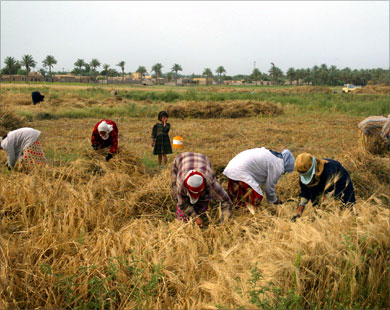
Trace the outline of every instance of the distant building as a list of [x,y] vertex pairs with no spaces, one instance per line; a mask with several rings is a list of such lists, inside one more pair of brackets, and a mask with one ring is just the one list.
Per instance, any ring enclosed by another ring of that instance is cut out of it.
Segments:
[[212,84],[213,82],[213,78],[211,77],[207,78],[209,79],[205,78],[194,78],[191,80],[196,81],[197,84],[202,85]]
[[[37,72],[30,72],[28,76],[28,81],[31,82],[44,82],[45,80],[45,78],[41,73]],[[11,75],[11,83],[12,81],[19,82],[26,82],[27,80],[27,76],[25,75],[21,75],[15,74],[17,75]],[[8,82],[10,79],[9,75],[2,75],[1,80],[3,82]]]
[[189,86],[196,85],[199,83],[194,79],[184,78],[180,78],[178,79],[177,80],[177,85],[184,86]]

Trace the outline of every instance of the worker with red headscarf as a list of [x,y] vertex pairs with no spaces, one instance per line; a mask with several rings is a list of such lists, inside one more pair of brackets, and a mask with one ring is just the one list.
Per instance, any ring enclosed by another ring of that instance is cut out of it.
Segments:
[[203,227],[203,220],[199,216],[207,211],[211,197],[222,202],[221,206],[222,210],[221,221],[223,222],[232,216],[232,202],[227,193],[217,180],[211,166],[211,163],[208,157],[199,153],[185,152],[178,155],[174,160],[171,173],[172,193],[174,198],[177,202],[176,209],[176,213],[179,220],[188,221],[189,218],[193,218],[199,226]]
[[99,150],[110,146],[109,152],[106,157],[106,161],[108,161],[112,158],[114,154],[118,152],[118,129],[116,124],[113,120],[105,119],[98,122],[94,127],[91,139],[91,143],[94,150]]

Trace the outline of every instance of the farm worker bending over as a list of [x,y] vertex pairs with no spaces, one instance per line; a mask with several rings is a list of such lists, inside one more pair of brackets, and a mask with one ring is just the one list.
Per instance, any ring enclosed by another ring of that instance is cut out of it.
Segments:
[[211,195],[216,199],[222,202],[222,222],[231,217],[232,213],[232,203],[228,195],[217,180],[212,169],[210,159],[203,154],[190,152],[184,152],[177,156],[173,163],[171,174],[172,193],[177,202],[176,209],[177,219],[186,221],[190,218],[196,219],[196,223],[202,227],[204,221],[198,216],[207,211]]
[[113,120],[105,119],[97,123],[94,127],[91,140],[94,150],[104,149],[102,148],[110,147],[109,153],[107,154],[106,159],[108,162],[113,156],[113,154],[118,152],[118,129],[116,124]]
[[41,132],[32,128],[25,127],[12,131],[8,132],[8,134],[1,138],[1,143],[0,141],[1,148],[5,150],[7,154],[7,163],[8,169],[14,166],[18,158],[22,164],[30,168],[31,168],[36,164],[46,164],[46,160],[44,152],[40,143],[39,138]]
[[255,204],[260,204],[263,198],[263,192],[260,185],[264,184],[266,196],[269,203],[278,204],[282,203],[275,193],[275,187],[279,179],[284,173],[293,171],[294,167],[295,159],[293,155],[289,150],[285,149],[281,153],[261,147],[247,150],[240,153],[231,160],[222,173],[228,177],[228,192],[230,199],[239,205],[245,205],[246,203]]
[[355,196],[352,181],[348,172],[338,161],[330,159],[318,159],[308,153],[303,153],[297,156],[294,169],[300,173],[300,180],[299,182],[301,189],[299,204],[296,215],[291,219],[294,221],[301,216],[308,201],[312,201],[313,205],[318,205],[322,194],[327,198],[333,196],[343,202],[343,204],[348,205],[355,203]]

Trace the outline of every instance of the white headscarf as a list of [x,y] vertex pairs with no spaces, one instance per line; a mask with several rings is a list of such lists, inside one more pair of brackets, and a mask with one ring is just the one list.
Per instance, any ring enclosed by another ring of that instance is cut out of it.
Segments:
[[[109,134],[113,129],[113,125],[110,125],[108,124],[104,121],[102,121],[98,126],[98,130],[99,134],[103,140],[107,140],[109,138]],[[102,131],[106,132],[106,135],[100,135],[100,132]]]

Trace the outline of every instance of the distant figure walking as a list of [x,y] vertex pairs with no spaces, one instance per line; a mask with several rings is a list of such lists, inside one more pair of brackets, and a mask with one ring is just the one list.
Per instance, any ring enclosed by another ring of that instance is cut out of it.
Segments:
[[293,171],[294,167],[295,159],[292,153],[286,149],[281,152],[278,152],[261,147],[247,150],[240,153],[231,160],[222,173],[228,177],[228,192],[229,196],[234,203],[242,206],[248,203],[253,205],[260,204],[263,198],[263,192],[260,185],[264,185],[266,195],[269,203],[278,204],[282,203],[276,194],[275,187],[279,179],[284,173]]
[[350,205],[356,202],[352,181],[348,172],[338,161],[331,159],[318,159],[308,153],[303,153],[297,156],[294,169],[300,174],[300,178],[299,182],[301,190],[299,204],[296,215],[291,219],[295,221],[297,217],[301,217],[307,203],[311,201],[314,206],[318,205],[323,194],[327,198],[332,196],[342,201],[344,205]]
[[36,165],[46,164],[46,158],[39,139],[41,132],[32,128],[26,127],[12,131],[8,132],[8,134],[1,138],[0,142],[1,148],[5,150],[7,154],[7,162],[8,170],[15,166],[16,161],[20,161],[22,165],[28,168],[32,168]]
[[94,150],[98,150],[103,149],[107,147],[111,147],[110,148],[109,152],[106,157],[106,161],[108,161],[112,158],[114,154],[118,152],[118,129],[116,124],[113,120],[105,119],[98,122],[94,127],[91,140],[92,146]]
[[158,162],[161,166],[163,159],[165,164],[167,164],[167,154],[171,154],[172,150],[170,141],[168,133],[170,129],[170,124],[166,122],[168,119],[168,115],[166,111],[160,111],[158,117],[159,123],[155,124],[152,130],[152,147],[154,147],[153,154],[158,156]]
[[208,210],[209,203],[212,197],[221,202],[222,216],[222,222],[231,217],[232,213],[232,203],[228,195],[216,178],[211,166],[211,163],[208,157],[199,153],[185,152],[178,155],[173,162],[171,174],[172,194],[177,203],[176,208],[176,213],[179,220],[187,221],[189,218],[193,218],[199,226],[203,226],[203,221],[200,216]]
[[45,96],[41,94],[39,93],[41,92],[35,91],[33,92],[32,93],[32,100],[34,105],[42,101],[43,101]]

